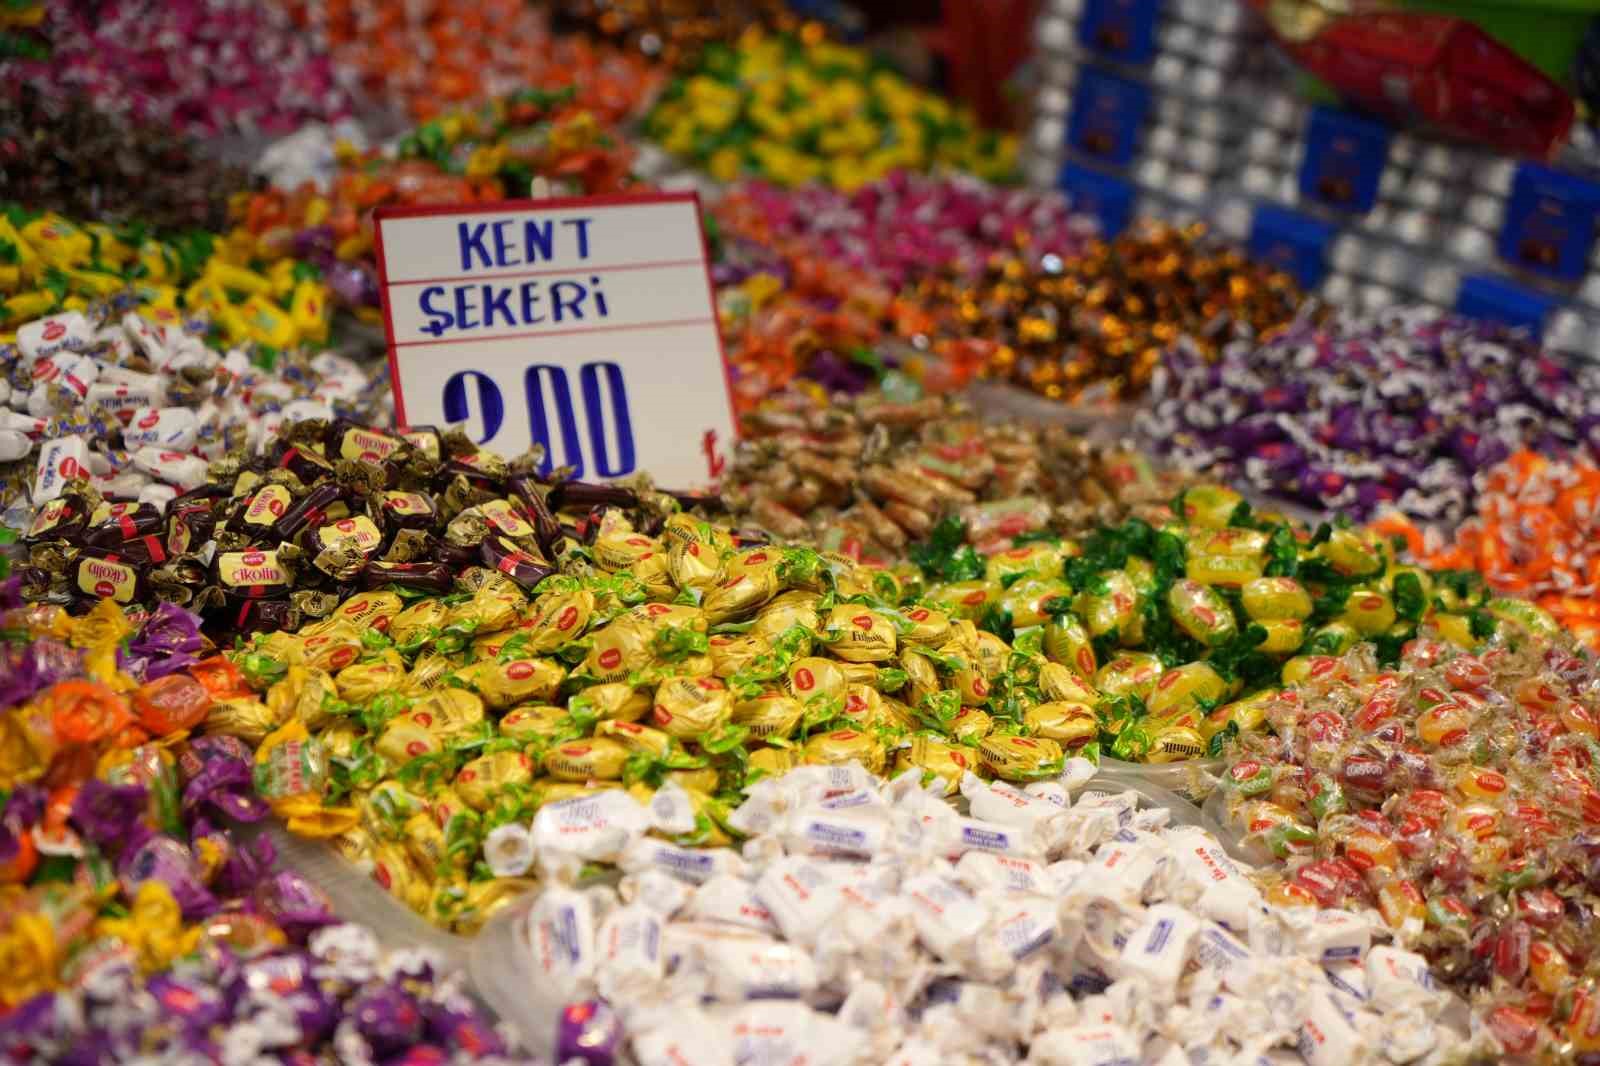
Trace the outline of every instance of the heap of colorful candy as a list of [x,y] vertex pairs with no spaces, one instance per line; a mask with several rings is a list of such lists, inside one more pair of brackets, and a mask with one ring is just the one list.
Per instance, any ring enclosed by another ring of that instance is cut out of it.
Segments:
[[325,54],[313,50],[272,5],[242,0],[169,0],[155,5],[129,0],[107,0],[94,4],[47,0],[38,33],[49,41],[50,55],[14,62],[12,75],[52,96],[87,95],[97,107],[111,115],[155,123],[182,134],[204,137],[250,137],[288,132],[305,121],[339,118],[352,106]]
[[[809,549],[741,544],[725,529],[673,512],[652,536],[615,507],[601,511],[589,546],[564,537],[550,545],[569,573],[552,577],[532,517],[502,498],[479,505],[498,527],[480,547],[482,563],[425,592],[371,591],[344,601],[329,618],[297,631],[260,634],[238,659],[263,699],[209,719],[205,728],[261,744],[261,763],[317,769],[264,777],[268,801],[306,813],[289,821],[291,830],[328,838],[416,911],[441,924],[476,929],[492,905],[526,889],[534,854],[549,842],[520,828],[544,804],[625,786],[642,803],[675,810],[670,837],[687,847],[729,843],[728,801],[751,782],[801,764],[859,763],[879,772],[893,753],[902,765],[933,769],[976,767],[1014,781],[1059,773],[1064,750],[1094,739],[1093,690],[1071,670],[1042,656],[1038,636],[1016,648],[915,599],[917,571],[870,571]],[[567,491],[641,507],[648,500],[578,485]]]
[[402,138],[394,151],[346,152],[328,190],[307,182],[292,190],[271,187],[237,197],[229,243],[262,260],[290,256],[321,269],[340,304],[376,324],[379,306],[372,212],[383,207],[433,203],[462,204],[528,196],[539,178],[542,195],[615,193],[631,184],[632,151],[588,112],[572,108],[573,91],[526,89],[425,122]]
[[[270,442],[286,420],[377,415],[385,400],[370,370],[337,353],[286,352],[273,359],[260,345],[221,353],[208,346],[204,318],[177,320],[169,307],[116,313],[116,299],[24,324],[15,343],[0,348],[0,513],[20,507],[6,517],[35,540],[54,540],[104,520],[123,532],[101,545],[109,549],[157,531],[149,524],[176,495],[194,492],[208,481],[208,463],[232,451],[253,452]],[[178,564],[174,557],[198,547],[203,538],[142,551],[143,562]],[[291,301],[309,324],[308,302],[319,299],[317,282],[302,279]],[[217,265],[228,277],[257,278],[251,271]],[[99,583],[90,581],[81,591],[91,594]]]
[[1242,341],[1226,347],[1221,356],[1181,341],[1158,375],[1149,408],[1137,422],[1152,445],[1187,468],[1206,471],[1321,509],[1343,509],[1362,519],[1390,506],[1424,521],[1458,522],[1474,511],[1474,476],[1525,445],[1552,456],[1590,442],[1600,424],[1600,370],[1591,365],[1572,368],[1544,354],[1531,341],[1498,325],[1418,307],[1392,309],[1368,318],[1340,312],[1322,323],[1302,320],[1260,346]]
[[297,26],[310,31],[339,66],[352,72],[370,97],[418,120],[433,119],[448,109],[529,88],[549,90],[574,85],[581,105],[613,123],[633,116],[645,106],[663,81],[658,69],[641,58],[574,36],[552,36],[543,10],[515,0],[479,0],[467,5],[425,0],[397,4],[374,0],[278,0]]
[[779,251],[787,260],[815,260],[862,273],[895,291],[931,272],[975,280],[996,255],[1026,255],[1032,267],[1041,268],[1044,257],[1069,258],[1083,251],[1092,223],[1085,217],[1071,215],[1069,202],[1061,193],[997,188],[966,174],[926,176],[902,169],[847,193],[820,184],[787,190],[760,180],[736,183],[712,206],[722,233],[739,235]]
[[1295,318],[1303,296],[1290,276],[1249,260],[1239,251],[1207,239],[1203,225],[1180,229],[1154,222],[1133,229],[1108,244],[1096,242],[1083,254],[1063,261],[1011,259],[990,267],[978,281],[931,278],[914,287],[912,299],[929,309],[934,321],[928,331],[983,344],[990,372],[1053,399],[1076,400],[1088,394],[1114,400],[1139,397],[1174,344],[1184,338],[1192,351],[1215,353],[1227,342],[1256,340]]
[[108,116],[82,98],[47,98],[23,85],[0,88],[0,202],[17,202],[37,211],[48,211],[122,225],[141,225],[162,232],[200,228],[218,231],[226,224],[227,196],[248,182],[245,171],[214,162],[203,154],[199,142],[186,140],[159,126]]
[[159,326],[175,326],[187,317],[215,327],[230,345],[251,342],[277,350],[327,339],[329,327],[328,292],[315,268],[286,259],[254,260],[248,249],[197,230],[172,239],[155,239],[138,226],[113,227],[95,222],[76,223],[49,212],[38,213],[13,204],[0,207],[0,329],[17,330],[25,323],[38,327],[45,344],[65,343],[54,318],[29,323],[42,316],[86,311],[91,302],[110,297],[119,311],[135,310]]
[[1382,513],[1371,528],[1386,536],[1403,536],[1413,557],[1433,568],[1479,570],[1492,587],[1503,593],[1533,599],[1587,646],[1600,652],[1600,556],[1591,557],[1591,546],[1600,530],[1596,503],[1600,496],[1600,471],[1591,460],[1550,458],[1530,451],[1518,451],[1477,479],[1477,510],[1450,534],[1417,523],[1397,512]]
[[941,165],[994,181],[1011,177],[1015,164],[1015,139],[981,129],[964,113],[880,66],[863,50],[822,41],[812,42],[751,31],[733,45],[708,46],[695,72],[671,83],[645,122],[646,132],[672,154],[689,159],[723,182],[748,173],[787,187],[820,181],[848,191],[902,169],[925,170]]
[[902,560],[909,544],[927,540],[941,520],[955,516],[964,524],[968,539],[986,556],[1012,548],[1014,538],[1049,532],[1076,534],[1134,513],[1156,522],[1170,516],[1165,507],[1183,481],[1156,472],[1138,455],[1092,448],[1085,440],[1059,427],[984,423],[962,402],[935,397],[898,403],[877,391],[847,402],[830,403],[798,387],[771,396],[741,419],[741,441],[726,480],[725,500],[737,526],[756,526],[786,540],[800,540],[862,559],[890,562]]
[[1224,777],[1227,816],[1260,855],[1283,863],[1282,877],[1266,897],[1282,904],[1378,909],[1398,942],[1427,956],[1437,977],[1473,999],[1474,1010],[1506,1060],[1585,1061],[1600,1049],[1600,992],[1594,983],[1596,901],[1594,827],[1600,823],[1600,791],[1594,780],[1596,665],[1575,655],[1549,618],[1526,604],[1501,610],[1503,636],[1473,653],[1427,635],[1410,643],[1394,668],[1381,667],[1366,648],[1315,661],[1300,687],[1271,702],[1267,712],[1275,732],[1244,738],[1244,752]]
[[233,665],[213,653],[194,616],[172,605],[129,615],[107,600],[76,621],[54,608],[20,606],[14,582],[0,584],[0,939],[7,978],[0,990],[0,1045],[13,1060],[107,1063],[152,1056],[185,1061],[254,1061],[268,1052],[302,1061],[364,1061],[428,1046],[436,1060],[499,1056],[506,1046],[455,982],[437,980],[425,954],[383,958],[370,931],[338,922],[320,891],[295,874],[274,870],[271,846],[227,826],[258,822],[269,810],[251,786],[258,769],[248,748],[233,738],[189,734],[217,710],[247,694]]
[[707,43],[732,43],[750,29],[798,30],[807,42],[821,39],[822,27],[811,24],[799,26],[790,5],[781,0],[561,0],[556,6],[562,20],[579,24],[586,30],[663,63],[669,69],[681,69],[696,62]]
[[[914,247],[885,248],[869,230],[858,269],[848,266],[854,257],[825,239],[826,251],[811,248],[810,238],[774,238],[748,211],[751,200],[737,200],[719,213],[736,233],[754,236],[722,242],[723,253],[738,265],[723,276],[737,287],[724,291],[723,315],[737,398],[746,408],[802,373],[838,389],[881,375],[883,366],[900,366],[933,392],[962,387],[980,375],[1014,382],[1054,400],[1136,399],[1180,336],[1195,350],[1214,353],[1229,340],[1259,338],[1291,321],[1300,310],[1302,295],[1291,279],[1203,238],[1203,228],[1180,229],[1152,223],[1108,243],[1079,241],[1077,219],[1055,215],[1059,201],[1036,202],[1029,212],[1042,211],[1061,222],[1050,241],[1079,251],[1064,257],[1030,244],[1027,254],[999,255],[1001,236],[960,235],[959,225],[943,224],[942,250],[924,249],[925,266],[916,269]],[[903,181],[913,188],[939,188],[935,179],[899,179],[864,191],[868,199]]]
[[[758,785],[729,818],[752,835],[742,854],[725,848],[693,855],[644,835],[653,814],[617,791],[541,809],[531,830],[553,839],[538,859],[547,887],[494,920],[475,950],[474,969],[498,1007],[555,1049],[596,1048],[652,1066],[770,1061],[840,1066],[1024,1063],[1046,1066],[1154,1062],[1301,1061],[1278,1048],[1298,1047],[1315,1066],[1380,1061],[1468,1061],[1493,1045],[1448,1019],[1452,999],[1430,984],[1422,957],[1375,941],[1384,932],[1342,915],[1268,904],[1187,805],[1145,809],[1137,791],[1075,791],[1094,768],[1078,761],[1065,778],[1019,787],[959,779],[971,815],[959,815],[940,798],[948,782],[908,773],[886,783],[851,767],[808,767]],[[563,882],[583,861],[615,861],[627,872],[619,886],[577,891]]]

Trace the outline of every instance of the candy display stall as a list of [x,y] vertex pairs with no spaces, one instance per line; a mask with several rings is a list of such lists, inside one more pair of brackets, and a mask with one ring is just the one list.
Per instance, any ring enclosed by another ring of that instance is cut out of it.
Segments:
[[[1362,50],[1415,20],[1316,5],[1063,0],[1038,4],[1025,135],[990,130],[874,47],[874,19],[816,5],[275,0],[266,4],[0,4],[0,58],[18,82],[0,129],[0,993],[0,1055],[5,1061],[786,1066],[1593,1063],[1600,1060],[1595,831],[1600,822],[1600,595],[1589,543],[1600,482],[1589,282],[1594,216],[1583,125],[1537,163],[1303,97],[1284,56],[1351,88],[1318,34]],[[719,332],[738,435],[666,432],[697,401],[682,366],[625,389],[624,354],[667,367],[678,296],[645,280],[670,267],[694,296],[713,373]],[[442,320],[439,424],[403,425],[413,383],[381,275]],[[541,316],[541,294],[617,275],[580,329]],[[1404,70],[1464,75],[1413,37]],[[641,204],[681,202],[672,241]]]

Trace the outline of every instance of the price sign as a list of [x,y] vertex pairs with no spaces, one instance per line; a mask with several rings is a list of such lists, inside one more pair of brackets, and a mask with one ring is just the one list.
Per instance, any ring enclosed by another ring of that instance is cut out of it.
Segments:
[[707,483],[720,475],[735,432],[730,383],[722,353],[696,196],[688,193],[383,209],[376,216],[378,264],[398,423],[462,428],[478,443],[511,457],[539,444],[546,454],[544,470],[570,465],[582,479],[613,479],[645,470],[667,488]]

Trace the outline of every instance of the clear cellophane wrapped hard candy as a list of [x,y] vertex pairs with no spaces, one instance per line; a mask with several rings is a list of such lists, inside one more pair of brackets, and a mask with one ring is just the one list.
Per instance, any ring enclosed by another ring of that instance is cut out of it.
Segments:
[[1075,531],[1137,513],[1154,518],[1183,482],[1155,470],[1138,454],[1097,448],[1063,428],[988,422],[958,400],[933,396],[901,401],[876,390],[853,399],[822,400],[811,390],[792,388],[769,398],[743,418],[743,433],[726,496],[739,524],[760,526],[781,537],[814,537],[824,546],[867,558],[898,559],[912,543],[927,539],[941,519],[959,515],[975,544],[985,552],[1011,546],[1012,538],[1051,527]]
[[1600,1003],[1594,981],[1600,793],[1594,774],[1600,676],[1590,655],[1574,653],[1568,639],[1548,633],[1536,607],[1524,604],[1497,622],[1495,638],[1471,652],[1428,633],[1408,643],[1396,667],[1381,669],[1368,646],[1314,661],[1304,682],[1280,695],[1267,714],[1275,732],[1246,736],[1216,798],[1248,849],[1279,864],[1266,896],[1274,902],[1379,913],[1398,943],[1427,956],[1435,977],[1468,997],[1507,1061],[1572,1061],[1600,1051]]

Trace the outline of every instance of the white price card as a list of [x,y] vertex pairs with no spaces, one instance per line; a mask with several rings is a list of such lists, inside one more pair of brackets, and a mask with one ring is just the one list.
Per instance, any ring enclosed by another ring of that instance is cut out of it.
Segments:
[[720,476],[735,433],[731,387],[721,345],[697,198],[692,192],[382,209],[375,215],[379,272],[397,419],[401,426],[426,425],[463,429],[474,441],[510,457],[542,444],[546,457],[543,472],[568,465],[584,480],[606,480],[646,471],[664,488],[702,486]]

